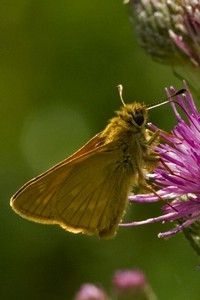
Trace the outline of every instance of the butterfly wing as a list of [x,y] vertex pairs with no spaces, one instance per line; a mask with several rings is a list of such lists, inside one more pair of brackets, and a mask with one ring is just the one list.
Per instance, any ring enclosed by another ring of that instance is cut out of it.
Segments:
[[[46,172],[25,184],[11,199],[11,205],[14,210],[23,217],[37,222],[49,224],[58,224],[66,230],[75,233],[97,234],[102,237],[112,237],[115,233],[118,225],[121,220],[127,201],[127,196],[130,185],[130,174],[123,165],[120,160],[122,153],[115,144],[111,145],[104,145],[85,153],[84,148],[80,149],[82,155],[70,158],[65,160]],[[89,149],[88,144],[86,144],[88,150]]]

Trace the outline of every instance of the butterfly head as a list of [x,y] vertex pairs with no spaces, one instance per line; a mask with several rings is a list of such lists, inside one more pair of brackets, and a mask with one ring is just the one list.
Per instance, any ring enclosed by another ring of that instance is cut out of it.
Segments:
[[135,102],[131,104],[125,104],[127,105],[123,106],[120,112],[118,112],[118,114],[128,127],[133,128],[141,128],[145,126],[147,122],[148,117],[148,113],[147,109],[145,105],[140,103]]

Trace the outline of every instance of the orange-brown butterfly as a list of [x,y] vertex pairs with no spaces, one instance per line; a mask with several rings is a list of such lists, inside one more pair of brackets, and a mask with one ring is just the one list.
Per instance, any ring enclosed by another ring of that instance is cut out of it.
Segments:
[[96,135],[79,150],[47,171],[26,183],[11,199],[11,206],[17,214],[25,218],[37,222],[47,224],[58,224],[64,229],[73,233],[96,234],[100,237],[106,238],[110,238],[114,236],[121,220],[126,207],[128,195],[133,185],[141,187],[148,187],[145,178],[145,171],[153,170],[158,160],[157,156],[154,152],[153,148],[158,138],[158,134],[150,132],[146,127],[148,115],[148,108],[143,104],[135,102],[131,104],[124,104],[122,97],[122,86],[120,86],[120,94],[123,106],[109,122],[105,129]]

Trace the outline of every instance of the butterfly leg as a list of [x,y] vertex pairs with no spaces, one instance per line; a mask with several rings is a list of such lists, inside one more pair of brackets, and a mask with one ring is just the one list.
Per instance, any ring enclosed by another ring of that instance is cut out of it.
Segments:
[[163,200],[161,196],[157,193],[153,186],[149,184],[145,178],[143,173],[139,172],[138,177],[138,186],[135,187],[137,188],[133,190],[134,194],[142,194],[140,193],[144,194],[151,193],[155,195],[159,200]]
[[149,130],[147,131],[150,137],[148,141],[147,140],[147,145],[150,146],[154,143],[156,143],[157,145],[159,138],[160,134],[160,130],[158,130],[154,132],[153,132]]
[[158,161],[159,161],[159,157],[157,153],[155,152],[153,148],[158,144],[159,137],[160,131],[158,130],[155,132],[150,132],[151,135],[145,146],[146,150],[147,151],[143,152],[143,158],[145,163],[145,167],[147,170],[148,171],[152,171],[155,167],[156,166]]

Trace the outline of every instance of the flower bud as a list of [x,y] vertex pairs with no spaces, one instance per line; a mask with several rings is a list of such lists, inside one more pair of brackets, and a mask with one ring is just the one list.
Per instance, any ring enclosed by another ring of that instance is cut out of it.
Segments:
[[92,284],[88,283],[87,284],[83,284],[80,288],[75,297],[74,300],[108,300],[108,296],[105,294],[104,290]]
[[178,76],[186,79],[198,87],[199,85],[199,71],[198,69],[200,65],[200,8],[199,1],[187,0],[183,1],[177,0],[174,1],[170,0],[129,0],[128,2],[131,12],[134,16],[136,28],[141,46],[145,49],[147,53],[151,55],[154,60],[171,65],[174,71]]
[[134,299],[137,300],[156,300],[156,298],[151,288],[148,283],[144,273],[139,270],[133,269],[134,270],[129,270],[117,271],[114,276],[113,279],[113,284],[115,292],[117,299],[122,300]]

